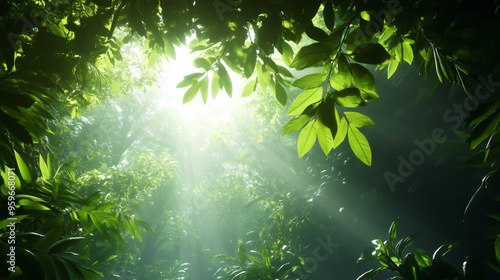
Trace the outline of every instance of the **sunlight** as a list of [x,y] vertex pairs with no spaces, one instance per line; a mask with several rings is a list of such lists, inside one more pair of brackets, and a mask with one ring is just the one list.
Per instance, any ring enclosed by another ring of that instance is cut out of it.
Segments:
[[192,61],[196,57],[190,53],[187,47],[182,48],[176,48],[176,60],[166,61],[161,65],[161,75],[159,84],[161,93],[163,97],[158,104],[159,107],[175,111],[183,121],[191,125],[196,124],[208,128],[223,125],[228,125],[233,118],[233,111],[241,109],[240,106],[243,101],[239,96],[244,82],[240,77],[230,74],[233,84],[233,96],[231,99],[224,91],[220,91],[216,98],[212,98],[211,93],[205,105],[199,93],[191,102],[183,104],[183,98],[184,94],[188,88],[177,88],[177,84],[183,80],[184,76],[201,71],[192,65]]

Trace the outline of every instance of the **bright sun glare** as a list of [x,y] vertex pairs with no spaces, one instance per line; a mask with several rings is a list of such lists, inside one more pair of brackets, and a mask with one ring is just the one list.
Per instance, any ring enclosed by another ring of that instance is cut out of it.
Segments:
[[186,75],[201,71],[192,65],[192,62],[196,57],[192,55],[187,47],[176,48],[176,59],[164,62],[161,67],[160,86],[161,94],[163,98],[158,105],[162,108],[170,110],[174,110],[179,113],[179,117],[185,122],[192,124],[194,123],[207,122],[213,125],[220,124],[226,124],[233,118],[232,114],[242,101],[238,93],[242,87],[242,79],[231,74],[234,90],[232,99],[225,92],[221,90],[215,99],[210,96],[206,104],[204,104],[202,99],[199,94],[191,101],[183,105],[183,98],[184,94],[188,88],[176,88],[177,85]]

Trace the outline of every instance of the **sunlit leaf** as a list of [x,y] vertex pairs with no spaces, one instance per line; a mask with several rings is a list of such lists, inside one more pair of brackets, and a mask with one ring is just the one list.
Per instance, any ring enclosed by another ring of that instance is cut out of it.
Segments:
[[181,88],[190,86],[197,82],[199,78],[203,76],[205,74],[203,73],[194,73],[184,76],[184,80],[177,84],[177,88]]
[[330,44],[322,43],[315,43],[310,45],[302,47],[296,55],[292,62],[291,61],[290,67],[300,70],[313,66],[316,66],[320,64],[329,59],[330,55],[334,48]]
[[411,65],[413,61],[414,57],[412,48],[410,44],[408,42],[404,41],[402,42],[403,52],[403,57],[406,62]]
[[361,65],[359,64],[353,63],[350,65],[351,69],[351,73],[353,80],[354,85],[358,88],[371,91],[375,91],[375,79],[373,75],[368,69]]
[[208,98],[208,94],[209,78],[207,74],[200,82],[200,90],[202,98],[204,103],[206,103]]
[[297,116],[292,119],[289,121],[287,123],[284,127],[282,133],[282,135],[289,134],[297,131],[303,128],[312,117],[312,116],[306,114],[302,114],[302,115]]
[[32,180],[32,178],[28,167],[22,158],[17,151],[14,150],[16,160],[21,176],[26,182],[30,183]]
[[392,76],[396,71],[398,67],[399,63],[400,62],[395,59],[391,59],[388,65],[387,76],[388,79],[392,77]]
[[316,141],[317,136],[317,132],[315,126],[316,120],[312,120],[314,121],[309,122],[302,130],[299,135],[297,142],[298,155],[301,157],[311,150],[311,149]]
[[291,115],[297,115],[303,113],[306,108],[310,105],[321,100],[323,91],[323,87],[319,87],[317,88],[309,89],[304,91],[296,97],[290,106],[287,113]]
[[459,245],[458,241],[453,243],[445,244],[440,246],[434,253],[432,257],[433,261],[434,260],[440,259],[450,251]]
[[257,79],[255,78],[250,80],[249,80],[244,87],[242,91],[241,97],[247,97],[251,95],[255,90],[256,89]]
[[257,49],[256,45],[252,45],[252,46],[248,48],[248,52],[246,60],[243,67],[244,67],[244,73],[246,78],[249,78],[252,74],[255,68],[256,64],[256,60],[257,56],[256,49]]
[[332,133],[332,132],[329,127],[325,125],[321,122],[316,121],[315,123],[317,134],[317,136],[319,144],[325,155],[328,155],[331,150],[333,149],[334,145],[334,139]]
[[283,86],[277,80],[276,85],[275,92],[275,96],[277,100],[282,106],[286,106],[288,97],[287,93]]
[[292,84],[293,86],[298,87],[302,89],[309,89],[319,87],[325,80],[327,75],[328,74],[324,73],[319,72],[321,73],[315,73],[307,75],[304,76],[299,79],[295,80]]
[[193,100],[196,95],[198,94],[201,84],[200,82],[197,82],[191,86],[186,92],[184,95],[183,99],[183,103],[185,104]]
[[467,141],[469,142],[471,149],[475,149],[478,145],[491,135],[496,129],[500,120],[500,113],[496,113],[491,115],[483,121],[476,126],[472,131]]
[[337,125],[338,129],[333,142],[333,148],[335,148],[337,147],[344,141],[347,134],[348,125],[345,117],[341,118],[343,119],[338,120],[338,113],[336,113]]
[[432,261],[430,257],[428,256],[426,252],[420,249],[416,249],[414,255],[417,262],[419,266],[423,268],[428,267],[432,265]]
[[374,125],[374,123],[369,117],[358,112],[344,112],[349,124],[358,128],[371,125]]
[[357,158],[367,165],[371,167],[372,158],[372,154],[371,149],[369,143],[367,139],[357,128],[353,126],[349,126],[347,131],[348,141],[352,151],[353,151]]
[[398,221],[394,221],[391,225],[389,230],[388,237],[389,245],[390,243],[391,247],[395,247],[395,242],[397,234],[398,225]]
[[229,97],[233,96],[232,95],[232,82],[230,77],[226,69],[223,65],[219,63],[218,72],[217,72],[222,82],[222,84],[226,91]]

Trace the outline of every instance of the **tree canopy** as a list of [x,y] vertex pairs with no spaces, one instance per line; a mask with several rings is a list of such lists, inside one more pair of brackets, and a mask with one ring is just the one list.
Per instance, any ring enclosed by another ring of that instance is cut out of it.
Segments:
[[[151,131],[155,128],[175,135],[156,118],[160,113],[131,100],[116,101],[115,97],[143,86],[140,91],[151,91],[148,85],[157,82],[153,66],[164,60],[175,60],[179,48],[188,47],[192,53],[195,72],[185,74],[176,87],[185,89],[183,103],[199,99],[206,103],[223,91],[229,96],[249,96],[258,91],[269,96],[290,116],[282,126],[281,134],[297,134],[296,148],[299,158],[309,154],[316,142],[327,157],[344,142],[365,166],[373,163],[372,147],[362,128],[377,124],[363,111],[363,107],[385,94],[377,85],[375,71],[385,71],[387,79],[398,78],[398,70],[414,67],[421,76],[450,87],[464,96],[463,104],[455,105],[441,116],[471,148],[478,151],[466,162],[470,166],[485,167],[489,170],[477,192],[497,180],[497,161],[500,155],[499,141],[500,101],[496,95],[500,73],[500,54],[496,48],[500,35],[499,1],[314,0],[310,1],[288,0],[198,0],[41,0],[23,1],[5,0],[0,3],[0,161],[5,166],[2,171],[2,207],[6,206],[11,184],[16,189],[21,211],[15,217],[40,222],[20,229],[27,233],[20,254],[28,263],[38,263],[31,273],[24,267],[16,273],[36,274],[42,270],[47,279],[91,278],[98,274],[95,268],[116,257],[112,252],[129,240],[143,240],[143,230],[150,232],[148,246],[155,247],[154,229],[133,214],[140,209],[139,202],[164,191],[157,185],[171,186],[175,180],[172,152],[160,149],[129,155],[125,152],[139,140],[160,144]],[[273,226],[263,226],[263,232],[284,236],[259,245],[261,260],[255,261],[270,271],[278,265],[300,267],[300,249],[283,247],[294,242],[290,234],[308,226],[302,222],[315,216],[308,211],[304,220],[285,224],[284,219],[300,202],[290,201],[262,190],[255,190],[256,202],[263,201],[263,211],[277,210],[267,218],[274,221]],[[253,259],[244,246],[239,246],[239,260],[225,254],[218,257],[231,268],[220,273],[233,278]],[[147,162],[156,152],[162,155],[163,162],[151,168],[157,181],[147,181],[151,189],[141,190],[139,185],[149,177],[132,172],[135,168],[146,171]],[[420,251],[417,260],[410,258],[408,269],[431,270],[430,258]],[[108,193],[116,192],[125,182],[130,185],[121,191],[127,196],[137,196],[139,200],[131,202],[122,197],[108,197],[92,186],[106,186]],[[374,255],[386,262],[385,268],[397,271],[388,260],[393,252],[387,251],[380,241]],[[95,122],[112,122],[120,129],[96,133],[88,130]],[[273,182],[280,181],[262,170],[265,163],[258,162],[253,173]],[[82,142],[78,152],[67,147],[82,135],[93,141]],[[154,201],[153,208],[173,216],[181,216],[173,208],[162,208]],[[247,80],[240,93],[236,93],[235,77]],[[250,176],[237,168],[224,182],[235,183],[230,176]],[[134,158],[136,166],[119,167],[126,158]],[[16,180],[11,181],[9,165],[18,167]],[[75,154],[84,159],[76,170],[72,158]],[[388,240],[394,244],[396,223],[392,225]],[[77,257],[64,251],[69,248],[85,252]],[[91,263],[92,256],[107,254],[108,258]],[[234,198],[243,201],[253,198],[232,192]],[[210,199],[223,203],[220,191]],[[293,165],[289,174],[297,174],[301,168]],[[261,114],[275,118],[272,108]],[[92,239],[92,245],[80,245],[83,239]],[[402,265],[402,256],[398,250],[397,265]],[[7,243],[2,242],[1,252],[8,251]],[[317,165],[317,173],[330,169]],[[173,269],[181,272],[183,265],[179,263]],[[105,109],[91,111],[103,103]],[[85,151],[97,151],[85,158]],[[388,180],[400,180],[393,173]],[[489,264],[500,272],[499,264]],[[50,269],[41,269],[46,264],[52,264]],[[91,112],[89,116],[80,118],[84,112]],[[100,245],[104,242],[111,244],[109,248]],[[229,228],[232,221],[223,221]],[[143,245],[134,244],[134,251]],[[0,216],[6,222],[6,212]],[[100,165],[111,169],[99,170]],[[275,263],[270,263],[272,253]],[[7,230],[6,223],[0,229]]]
[[[131,40],[141,40],[153,64],[159,56],[175,60],[175,47],[188,43],[197,57],[193,63],[200,71],[186,75],[178,86],[187,88],[183,101],[188,102],[199,94],[205,102],[211,92],[214,98],[221,89],[231,96],[234,90],[228,70],[249,79],[241,95],[249,95],[258,88],[264,93],[271,92],[293,117],[283,130],[284,134],[298,131],[298,154],[302,157],[317,141],[326,155],[346,139],[355,155],[368,166],[372,161],[370,144],[359,128],[374,124],[369,117],[355,110],[349,111],[379,97],[369,63],[386,70],[389,79],[401,64],[417,64],[424,76],[436,76],[441,83],[450,82],[459,85],[471,97],[479,93],[477,84],[486,80],[488,91],[497,85],[492,76],[498,74],[498,55],[492,46],[498,38],[496,32],[498,3],[487,1],[481,3],[470,1],[269,1],[138,1],[50,1],[4,2],[1,14],[1,51],[3,59],[2,88],[4,94],[14,97],[2,100],[2,122],[3,128],[2,153],[7,156],[13,142],[33,144],[50,131],[43,121],[56,118],[52,109],[59,105],[58,115],[69,109],[75,117],[82,108],[103,98],[107,91],[98,89],[113,87],[108,71],[116,61],[122,59],[121,48]],[[482,123],[469,138],[472,149],[493,134],[494,116],[483,115],[481,119],[467,123],[470,127]],[[295,96],[285,89],[291,86],[301,88],[300,94]],[[484,105],[486,112],[495,106]]]

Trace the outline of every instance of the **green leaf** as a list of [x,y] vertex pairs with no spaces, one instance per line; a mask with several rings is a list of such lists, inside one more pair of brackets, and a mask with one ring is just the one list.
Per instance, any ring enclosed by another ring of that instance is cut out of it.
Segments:
[[350,125],[360,128],[361,127],[372,125],[374,125],[374,122],[367,116],[363,114],[356,112],[346,112],[344,113]]
[[[7,219],[2,219],[4,220],[0,220],[0,229],[3,229],[7,227],[12,221],[11,221]],[[15,222],[19,222],[25,218],[29,216],[30,215],[19,215],[17,216],[12,216],[12,218],[16,218]]]
[[431,259],[424,250],[420,249],[416,249],[415,254],[414,252],[415,259],[420,267],[423,268],[428,267],[432,265],[432,261]]
[[184,76],[184,80],[177,84],[177,88],[181,88],[190,86],[197,82],[199,78],[203,76],[205,74],[203,73],[194,73]]
[[445,244],[440,246],[434,253],[432,257],[433,261],[434,260],[440,259],[450,251],[459,245],[458,241],[453,243]]
[[299,135],[297,143],[298,154],[300,158],[301,157],[311,150],[311,149],[316,141],[317,136],[317,132],[315,126],[316,120],[312,120],[314,121],[309,122],[302,130]]
[[359,64],[353,63],[350,66],[353,82],[356,87],[360,89],[371,91],[375,91],[375,79],[372,73],[365,67]]
[[372,64],[380,64],[384,62],[391,57],[383,46],[378,43],[366,43],[360,45],[356,47],[351,56],[356,61],[361,63]]
[[269,268],[271,267],[271,254],[269,250],[266,246],[263,246],[262,251],[262,257],[264,261],[266,267]]
[[321,122],[316,121],[315,123],[317,134],[317,136],[319,144],[325,155],[328,155],[331,150],[333,149],[334,145],[334,138],[332,134],[332,132],[329,127],[325,125]]
[[334,74],[330,76],[330,83],[334,89],[339,90],[345,89],[350,87],[353,78],[350,70],[349,63],[344,55],[341,55],[338,60],[337,67],[337,72]]
[[302,115],[297,116],[292,119],[289,121],[287,123],[283,128],[282,135],[289,134],[297,131],[303,128],[308,122],[312,117],[312,116],[306,114],[302,114]]
[[257,62],[256,67],[257,67],[258,81],[259,85],[263,94],[267,93],[267,89],[271,83],[270,75],[268,74],[264,65],[260,64],[260,62]]
[[193,65],[198,68],[201,68],[207,71],[211,68],[211,64],[207,59],[203,57],[198,57],[200,58],[196,58],[193,62]]
[[241,97],[247,97],[251,95],[255,90],[257,82],[257,79],[255,78],[250,80],[249,80],[244,87],[242,91],[242,93]]
[[493,133],[494,133],[497,127],[500,120],[500,112],[491,115],[483,121],[478,124],[472,131],[467,141],[469,142],[471,150],[476,148],[476,147]]
[[359,159],[364,163],[369,166],[371,166],[372,158],[372,154],[371,149],[369,143],[367,139],[356,127],[349,125],[347,132],[348,140],[350,146],[355,155]]
[[414,57],[413,51],[411,46],[408,42],[404,41],[402,43],[403,53],[403,57],[406,62],[411,65],[413,61]]
[[338,113],[336,113],[337,125],[338,129],[334,139],[333,146],[334,150],[336,148],[344,141],[347,134],[348,126],[348,124],[345,117],[344,117],[339,121]]
[[364,100],[362,100],[360,90],[357,88],[347,88],[333,93],[334,99],[336,103],[337,104],[344,107],[353,108],[358,107],[365,104]]
[[246,249],[244,245],[242,244],[241,243],[238,249],[238,260],[241,265],[243,265],[245,262],[247,258]]
[[282,49],[282,53],[281,51],[283,61],[284,61],[287,66],[290,66],[291,62],[292,64],[293,54],[293,50],[289,44],[284,41],[281,41]]
[[215,71],[212,71],[211,87],[212,97],[212,98],[216,98],[217,95],[222,86],[219,81],[221,80]]
[[307,107],[312,104],[320,101],[322,97],[323,90],[322,86],[317,88],[309,89],[304,91],[295,98],[295,99],[290,106],[287,113],[291,115],[295,115],[302,114]]
[[300,70],[310,67],[319,65],[328,60],[329,60],[331,52],[333,51],[333,47],[329,44],[323,43],[315,43],[301,48],[291,63],[290,67]]
[[206,104],[208,97],[208,91],[209,79],[208,75],[204,75],[206,76],[200,81],[200,90],[204,104]]
[[388,69],[387,73],[388,73],[387,77],[388,79],[392,77],[392,76],[396,71],[398,67],[399,63],[396,59],[391,59],[388,65]]
[[416,237],[416,235],[412,235],[400,240],[396,245],[395,250],[396,248],[396,253],[398,257],[401,257],[405,249],[412,244]]
[[245,63],[244,64],[244,73],[246,78],[249,78],[252,74],[254,71],[256,64],[257,53],[256,52],[257,46],[254,44],[248,48],[248,52]]
[[199,91],[201,84],[200,82],[197,82],[191,86],[186,92],[184,95],[183,100],[183,104],[185,104],[191,101],[192,101]]
[[292,84],[293,86],[298,87],[302,89],[308,89],[315,88],[321,86],[324,81],[325,81],[327,74],[325,73],[314,73],[302,77],[299,79],[295,80]]
[[223,65],[219,63],[218,72],[217,72],[222,82],[222,84],[226,91],[229,97],[233,96],[232,95],[232,82],[230,77],[226,69]]
[[69,237],[58,241],[51,246],[49,250],[49,253],[57,253],[64,252],[72,246],[82,240],[86,238],[83,237]]
[[398,221],[394,221],[391,225],[389,230],[388,237],[388,241],[391,247],[394,248],[395,246],[396,234],[397,236]]
[[43,158],[43,157],[40,153],[39,158],[39,166],[42,176],[42,177],[44,180],[48,180],[52,177],[51,170],[49,169],[47,164]]
[[22,158],[16,150],[14,150],[16,160],[21,176],[26,182],[30,183],[32,180],[32,178],[28,167]]
[[277,80],[276,83],[275,96],[277,100],[282,106],[286,106],[287,102],[288,96],[285,89],[284,88]]

